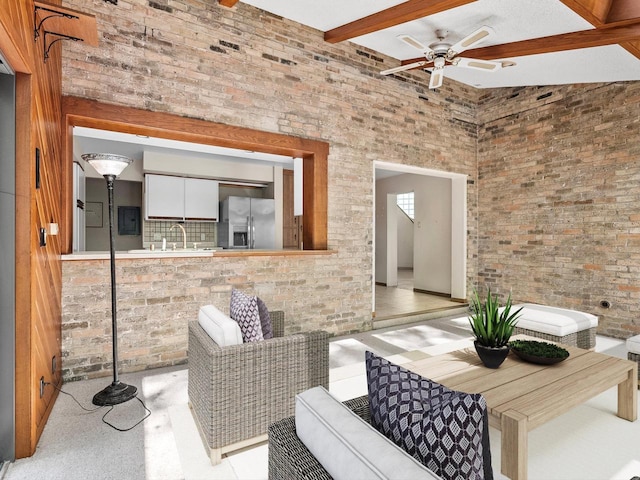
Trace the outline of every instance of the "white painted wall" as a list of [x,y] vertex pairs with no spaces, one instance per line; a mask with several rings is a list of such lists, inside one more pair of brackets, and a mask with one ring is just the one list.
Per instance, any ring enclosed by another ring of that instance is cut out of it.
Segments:
[[[376,181],[376,213],[375,282],[388,284],[388,235],[384,228],[388,224],[387,218],[390,207],[387,201],[388,195],[413,191],[415,196],[414,251],[413,265],[414,271],[414,288],[447,294],[451,294],[451,266],[452,194],[451,179],[423,175],[402,174]],[[397,221],[395,227],[397,233]]]
[[387,212],[386,225],[386,242],[387,258],[385,272],[386,270],[386,285],[390,287],[397,286],[397,270],[398,266],[397,262],[398,240],[398,236],[397,218],[398,220],[397,198],[397,194],[388,194],[386,197]]
[[414,244],[414,223],[400,208],[396,206],[398,212],[397,227],[398,232],[397,237],[398,246],[397,251],[397,264],[398,268],[413,268]]

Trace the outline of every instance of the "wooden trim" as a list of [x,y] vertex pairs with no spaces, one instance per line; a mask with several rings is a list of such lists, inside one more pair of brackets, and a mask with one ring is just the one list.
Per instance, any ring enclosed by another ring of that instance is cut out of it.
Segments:
[[70,253],[72,249],[72,169],[73,157],[72,127],[77,126],[164,138],[189,142],[270,153],[303,158],[304,222],[305,237],[303,248],[310,250],[325,250],[327,246],[327,165],[329,146],[327,142],[273,133],[178,116],[173,114],[143,110],[129,107],[106,104],[93,100],[74,97],[62,97],[62,123],[64,156],[62,201],[65,220],[62,235],[62,253]]
[[32,159],[31,128],[32,92],[31,75],[16,74],[16,237],[16,298],[15,313],[16,321],[15,332],[16,336],[15,353],[15,424],[16,434],[15,457],[20,458],[32,455],[35,450],[36,436],[35,402],[31,401],[35,386],[31,385],[33,363],[31,359],[32,351],[32,313],[31,309],[33,293],[31,259],[32,238],[31,203],[32,199],[30,177],[31,165],[24,165]]
[[6,25],[2,22],[4,17],[0,16],[0,48],[10,67],[16,72],[32,74],[29,64],[24,57],[21,51],[17,48],[18,42],[15,38],[18,38],[12,24]]
[[327,186],[328,145],[321,151],[317,151],[314,156],[306,154],[303,158],[303,232],[302,245],[303,249],[323,250],[328,248],[327,243]]
[[408,0],[408,1],[335,28],[325,32],[324,40],[330,43],[338,43],[356,37],[381,30],[407,22],[425,17],[467,4],[475,2],[477,0]]
[[421,289],[413,288],[413,291],[419,293],[442,297],[450,299],[451,295],[447,293],[433,291]]

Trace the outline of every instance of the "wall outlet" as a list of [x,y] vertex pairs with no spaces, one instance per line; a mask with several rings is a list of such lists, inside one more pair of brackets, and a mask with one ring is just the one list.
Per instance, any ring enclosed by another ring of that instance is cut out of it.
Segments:
[[201,241],[205,241],[206,239],[206,235],[205,233],[201,233],[201,237],[200,239]]
[[154,233],[153,237],[154,241],[160,241],[162,239],[161,234],[162,233]]
[[41,399],[44,395],[45,381],[43,375],[40,379],[39,387],[40,397]]

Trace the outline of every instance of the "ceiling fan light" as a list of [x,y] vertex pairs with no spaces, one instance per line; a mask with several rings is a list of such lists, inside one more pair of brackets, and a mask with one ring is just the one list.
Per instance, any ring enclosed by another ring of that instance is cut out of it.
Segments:
[[437,69],[442,69],[445,65],[445,59],[442,57],[436,57],[434,60],[434,67]]

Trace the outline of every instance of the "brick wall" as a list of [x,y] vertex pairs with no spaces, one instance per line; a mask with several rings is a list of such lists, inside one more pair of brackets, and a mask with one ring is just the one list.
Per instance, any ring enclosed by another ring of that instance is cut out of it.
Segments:
[[[479,281],[504,295],[512,289],[514,299],[578,309],[601,315],[599,333],[624,339],[640,332],[639,306],[640,298],[640,120],[640,82],[592,85],[491,90],[482,93],[479,105],[478,177]],[[611,309],[599,307],[602,300],[611,302]]]
[[[366,296],[361,287],[368,284],[367,274],[353,261],[336,261],[337,254],[303,255],[285,256],[165,258],[161,259],[116,259],[117,307],[120,371],[124,372],[183,363],[187,360],[187,322],[197,319],[199,307],[211,303],[228,314],[231,288],[234,287],[263,298],[270,310],[284,310],[286,315],[286,334],[318,329],[336,332],[344,330],[367,330],[368,318],[357,311],[361,296]],[[71,380],[109,375],[111,370],[111,313],[110,268],[108,260],[63,261],[64,286],[62,295],[64,307],[62,341],[64,379]],[[308,276],[308,271],[319,272],[313,279]]]
[[[323,328],[337,335],[371,329],[373,213],[373,162],[378,160],[469,174],[469,280],[475,279],[476,238],[476,89],[449,81],[437,92],[427,90],[428,74],[407,74],[403,80],[381,77],[379,71],[399,63],[350,43],[335,45],[324,43],[322,33],[266,13],[242,3],[229,10],[210,0],[171,1],[119,0],[117,7],[101,0],[65,0],[64,5],[96,14],[101,45],[97,49],[77,42],[63,42],[63,93],[118,104],[331,142],[328,169],[328,246],[338,253],[312,260],[305,257],[236,259],[233,263],[213,262],[207,272],[211,278],[250,284],[262,292],[266,281],[265,300],[285,309],[291,331]],[[109,342],[108,330],[97,337],[84,331],[87,316],[83,306],[100,297],[85,296],[81,263],[64,262],[63,321],[66,378],[80,378],[84,374],[74,371],[78,365],[87,364],[97,376],[107,359],[95,359],[95,347]],[[154,359],[144,352],[126,368],[163,365],[162,352],[180,351],[184,359],[187,318],[194,318],[196,299],[186,310],[176,294],[159,295],[158,305],[143,307],[147,320],[159,311],[162,318],[142,322],[155,330],[151,321],[176,326],[180,342],[161,346],[161,338],[151,339],[149,331],[137,329],[129,333],[132,343],[159,352]],[[181,291],[181,278],[153,287]],[[110,316],[106,307],[91,314],[106,326]],[[130,357],[129,347],[123,346],[120,357]],[[271,283],[275,274],[283,281]],[[103,280],[109,282],[106,266]],[[141,285],[139,296],[147,291]]]
[[[97,14],[101,46],[95,49],[78,42],[63,42],[63,93],[98,100],[330,142],[329,170],[328,244],[337,254],[318,258],[256,258],[211,263],[206,270],[210,278],[220,279],[227,294],[231,284],[247,285],[287,313],[290,331],[324,328],[337,335],[371,328],[373,164],[376,159],[468,174],[468,287],[489,284],[502,295],[513,289],[513,298],[585,310],[602,315],[600,332],[622,338],[640,332],[636,315],[638,310],[640,250],[640,199],[636,186],[639,179],[638,83],[624,84],[478,90],[448,80],[437,92],[427,90],[427,74],[407,74],[403,80],[379,77],[379,71],[399,63],[351,43],[325,44],[320,32],[240,4],[230,10],[210,1],[169,1],[119,0],[117,7],[101,0],[66,0],[64,5]],[[215,292],[209,289],[185,303],[181,276],[153,286],[160,292],[155,305],[140,306],[143,328],[130,331],[128,341],[147,350],[136,359],[126,346],[121,349],[129,370],[184,360],[186,321],[196,313],[196,307]],[[107,358],[95,358],[97,346],[108,346],[109,337],[104,325],[98,338],[84,331],[88,305],[106,292],[83,298],[82,263],[64,262],[63,319],[66,378],[82,378],[79,365],[97,365],[91,375],[100,375]],[[106,326],[111,316],[106,305],[91,315]],[[139,291],[141,303],[146,292],[143,281],[134,280],[127,288]],[[175,330],[175,344],[170,333],[151,333],[170,324]],[[104,266],[92,276],[109,280]],[[608,311],[598,306],[601,299],[613,302]]]

